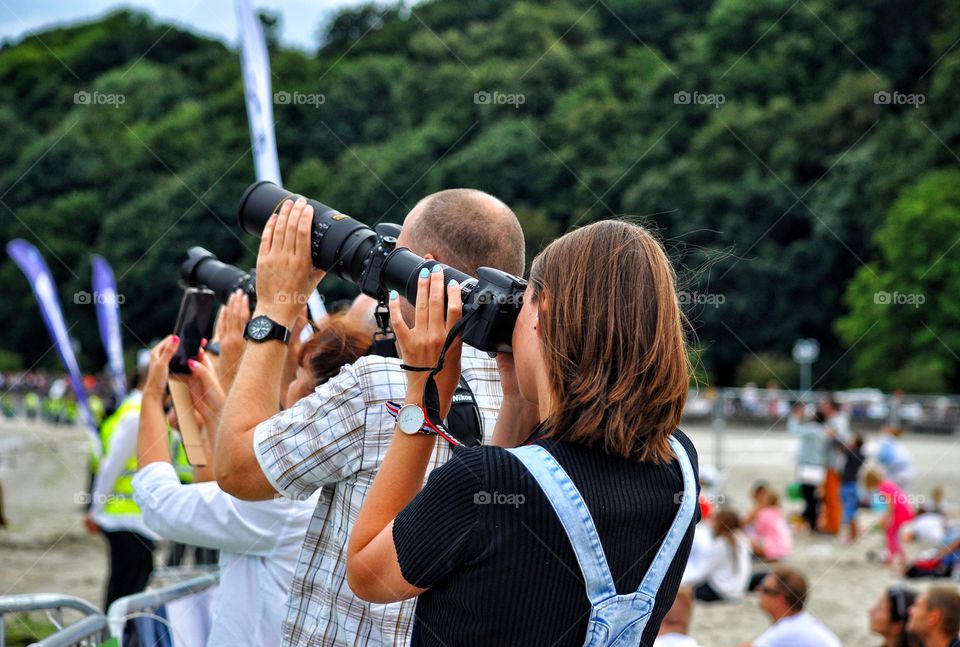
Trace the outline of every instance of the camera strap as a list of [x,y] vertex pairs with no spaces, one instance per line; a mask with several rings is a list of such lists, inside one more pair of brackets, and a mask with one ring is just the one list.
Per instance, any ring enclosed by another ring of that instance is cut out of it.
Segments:
[[374,314],[378,329],[373,334],[373,353],[378,356],[395,358],[399,356],[396,349],[396,338],[390,324],[389,310],[384,297],[379,299]]
[[425,386],[423,399],[426,416],[432,425],[440,431],[442,435],[456,445],[472,446],[480,442],[471,443],[469,439],[462,439],[451,436],[441,417],[439,395],[435,380],[435,376],[442,371],[446,353],[451,345],[462,332],[470,318],[476,314],[477,310],[473,310],[457,322],[447,335],[436,365],[430,372]]

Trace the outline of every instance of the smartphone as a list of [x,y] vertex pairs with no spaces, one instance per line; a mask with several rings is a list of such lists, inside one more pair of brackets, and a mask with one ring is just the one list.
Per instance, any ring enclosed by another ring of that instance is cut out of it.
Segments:
[[215,294],[212,290],[205,288],[192,287],[185,290],[174,330],[174,334],[179,337],[180,343],[169,364],[171,372],[179,374],[191,374],[187,360],[197,359],[202,339],[209,338],[212,331],[212,320],[215,303]]

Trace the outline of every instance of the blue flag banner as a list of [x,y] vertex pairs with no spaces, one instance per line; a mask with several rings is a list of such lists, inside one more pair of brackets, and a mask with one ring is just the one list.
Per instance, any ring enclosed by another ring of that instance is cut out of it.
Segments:
[[99,255],[94,255],[92,261],[93,268],[92,283],[96,313],[101,340],[106,354],[114,392],[118,403],[122,401],[126,395],[125,373],[124,368],[120,312],[119,308],[122,298],[117,292],[114,274],[108,262]]
[[51,272],[36,247],[22,239],[14,239],[7,244],[8,254],[22,270],[31,286],[38,303],[44,321],[72,384],[78,408],[92,437],[92,449],[98,455],[103,454],[97,427],[89,407],[78,364],[72,346]]

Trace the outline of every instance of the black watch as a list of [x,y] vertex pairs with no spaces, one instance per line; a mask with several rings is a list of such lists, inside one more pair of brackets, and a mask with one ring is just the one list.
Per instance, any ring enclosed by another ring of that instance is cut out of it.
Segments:
[[285,344],[290,340],[290,330],[266,316],[262,315],[250,320],[246,325],[244,332],[244,338],[255,342],[260,343],[270,340],[277,340]]

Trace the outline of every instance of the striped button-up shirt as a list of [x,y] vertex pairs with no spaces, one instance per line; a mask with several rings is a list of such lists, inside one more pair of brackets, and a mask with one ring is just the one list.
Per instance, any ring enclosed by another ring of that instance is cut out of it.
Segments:
[[[346,583],[347,546],[351,530],[388,448],[395,429],[395,421],[384,405],[387,400],[402,401],[406,393],[406,378],[398,359],[368,356],[344,367],[338,375],[290,408],[257,426],[253,447],[263,472],[278,491],[292,498],[308,497],[318,489],[323,488],[299,556],[282,627],[284,645],[404,645],[408,644],[416,599],[390,604],[371,604],[356,597]],[[461,362],[462,374],[473,391],[483,418],[485,443],[491,439],[502,397],[496,362],[473,348],[464,345]],[[451,458],[451,445],[438,439],[428,468],[432,470]]]

